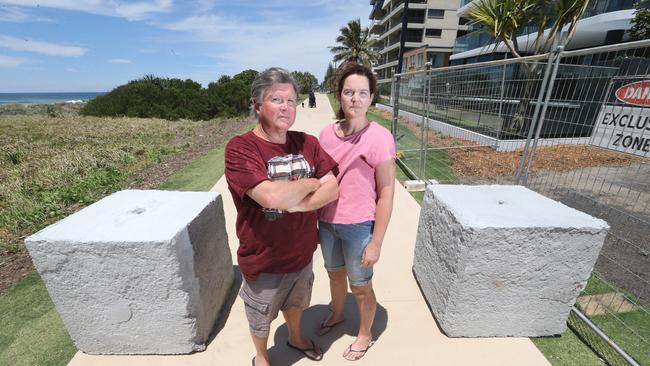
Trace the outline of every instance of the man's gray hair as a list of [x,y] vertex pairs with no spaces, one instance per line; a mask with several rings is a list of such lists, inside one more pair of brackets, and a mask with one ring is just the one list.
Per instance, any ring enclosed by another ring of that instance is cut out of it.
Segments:
[[255,109],[255,104],[262,102],[267,89],[276,84],[286,83],[288,84],[292,84],[297,97],[298,93],[298,86],[291,74],[285,69],[278,67],[272,67],[263,71],[256,76],[251,85],[251,99],[252,103],[251,108],[253,113],[256,118],[259,117]]

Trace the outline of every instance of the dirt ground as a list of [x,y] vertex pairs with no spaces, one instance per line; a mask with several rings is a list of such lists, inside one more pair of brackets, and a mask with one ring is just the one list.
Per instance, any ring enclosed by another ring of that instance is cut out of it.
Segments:
[[[218,125],[211,125],[197,132],[192,138],[192,144],[193,148],[178,155],[165,159],[159,164],[153,165],[140,172],[127,183],[127,187],[131,189],[154,189],[158,187],[173,175],[198,158],[224,143],[254,121],[248,118],[238,118],[229,120]],[[27,252],[23,252],[0,266],[0,295],[21,280],[34,269],[31,259]],[[26,109],[18,107],[0,109],[0,112],[11,115],[23,113],[45,113],[43,108],[34,107]],[[174,144],[180,146],[186,142],[178,140]],[[76,113],[76,111],[70,111],[66,109],[64,113]]]

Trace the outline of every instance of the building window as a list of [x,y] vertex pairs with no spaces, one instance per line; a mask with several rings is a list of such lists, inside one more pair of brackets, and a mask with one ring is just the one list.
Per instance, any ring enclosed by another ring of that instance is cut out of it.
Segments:
[[426,29],[426,37],[440,38],[441,36],[442,30],[440,29]]
[[429,18],[439,19],[444,18],[445,12],[445,10],[441,9],[428,9],[427,16]]

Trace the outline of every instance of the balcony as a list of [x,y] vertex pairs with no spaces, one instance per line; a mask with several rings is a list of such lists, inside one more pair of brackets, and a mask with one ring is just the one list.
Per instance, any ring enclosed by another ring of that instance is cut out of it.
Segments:
[[405,42],[412,42],[421,43],[422,41],[422,32],[416,32],[418,33],[408,34],[407,32]]
[[456,38],[453,50],[453,54],[464,52],[473,49],[477,48],[481,48],[494,43],[494,38],[488,34],[484,33],[480,31],[475,31],[464,36]]
[[584,14],[583,18],[585,18],[605,13],[622,10],[633,9],[634,0],[591,0]]

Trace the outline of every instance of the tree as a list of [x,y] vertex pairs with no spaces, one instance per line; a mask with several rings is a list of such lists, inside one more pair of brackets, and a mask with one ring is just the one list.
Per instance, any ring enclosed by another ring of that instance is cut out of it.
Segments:
[[381,55],[372,49],[377,41],[370,39],[368,28],[362,28],[361,23],[359,18],[348,22],[346,26],[340,28],[340,35],[335,39],[339,46],[329,47],[334,56],[334,61],[352,61],[364,64],[366,66],[370,67],[373,61],[377,61]]
[[634,13],[634,17],[631,21],[633,25],[630,30],[630,35],[632,40],[637,40],[650,39],[650,0],[640,0],[634,4],[634,8],[636,9]]
[[335,71],[333,65],[329,62],[328,65],[324,78],[323,82],[322,87],[325,90],[330,90],[330,91],[334,89],[335,76]]
[[[473,4],[467,14],[470,19],[483,26],[485,31],[495,38],[494,50],[503,43],[515,58],[523,57],[524,53],[535,55],[549,52],[556,45],[567,45],[575,34],[577,24],[589,4],[590,0],[481,0]],[[536,83],[542,70],[539,63],[525,62],[521,64],[526,82],[522,92],[518,97],[521,101],[511,121],[507,122],[504,129],[514,133],[522,132],[527,128],[526,117],[529,113],[530,100],[535,90]],[[534,34],[534,40],[532,44],[527,44],[525,49],[521,49],[517,37],[523,34]]]
[[249,88],[251,86],[253,81],[258,74],[258,71],[250,69],[247,69],[233,76],[232,79],[234,81],[240,81]]
[[[514,57],[522,57],[517,37],[532,27],[536,30],[532,50],[522,50],[535,55],[550,51],[556,41],[560,44],[567,45],[574,35],[578,22],[589,4],[589,0],[482,0],[474,4],[468,13],[468,17],[476,23],[483,25],[485,29],[496,40],[495,49],[500,43],[504,43]],[[567,32],[562,31],[568,26]]]
[[232,77],[228,75],[221,75],[217,81],[218,84],[221,84],[229,82],[232,80]]
[[308,93],[318,86],[318,81],[316,77],[312,74],[308,72],[294,71],[290,73],[298,85],[299,90],[297,91],[301,94],[305,94]]

